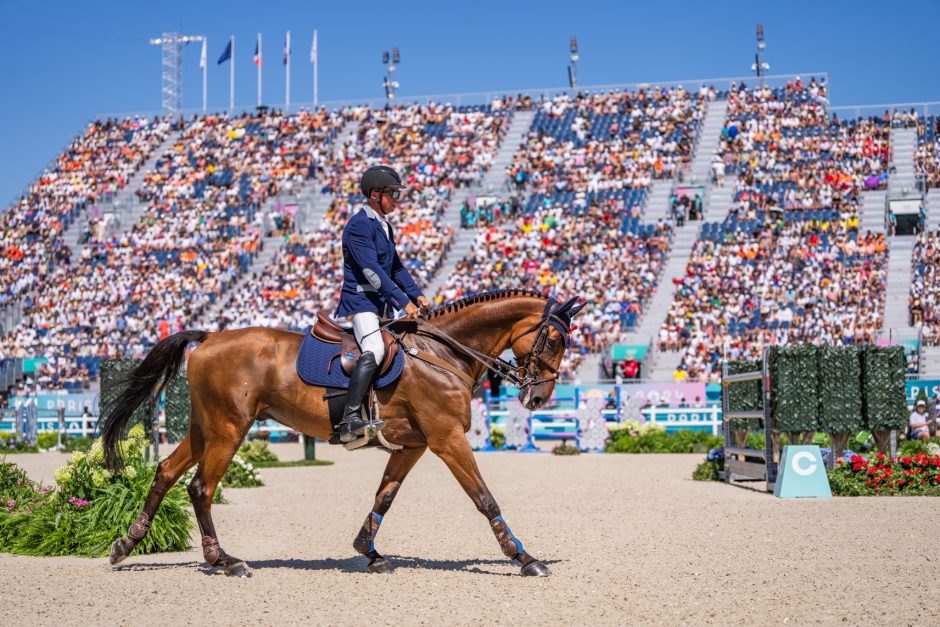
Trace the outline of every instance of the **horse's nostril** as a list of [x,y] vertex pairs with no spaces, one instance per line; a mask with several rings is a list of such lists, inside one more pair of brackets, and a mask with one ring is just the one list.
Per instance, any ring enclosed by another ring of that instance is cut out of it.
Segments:
[[537,397],[533,397],[532,401],[534,406],[539,406],[543,403],[541,397],[535,396]]

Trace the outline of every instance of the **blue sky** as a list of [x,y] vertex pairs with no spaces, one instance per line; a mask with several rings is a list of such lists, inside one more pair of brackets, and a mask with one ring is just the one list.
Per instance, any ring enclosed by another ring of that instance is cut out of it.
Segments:
[[[748,75],[754,51],[756,23],[763,22],[771,73],[827,71],[831,77],[833,105],[940,100],[940,41],[930,32],[940,17],[938,0],[905,0],[891,7],[879,2],[645,2],[441,2],[208,2],[74,2],[16,3],[0,0],[0,40],[5,43],[4,96],[0,101],[0,202],[4,207],[86,123],[101,113],[160,110],[160,49],[146,42],[166,30],[206,35],[209,40],[208,102],[211,110],[228,106],[228,66],[215,64],[230,34],[236,35],[236,104],[249,105],[256,101],[256,74],[251,61],[256,33],[263,34],[265,61],[263,80],[266,103],[284,102],[284,76],[280,58],[285,30],[293,31],[292,101],[312,101],[312,72],[308,56],[313,28],[319,29],[319,91],[321,100],[382,97],[381,51],[398,46],[403,57],[397,74],[402,100],[411,95],[565,86],[568,37],[576,34],[581,49],[580,82],[584,85]],[[198,45],[191,45],[184,51],[185,108],[202,105]]]

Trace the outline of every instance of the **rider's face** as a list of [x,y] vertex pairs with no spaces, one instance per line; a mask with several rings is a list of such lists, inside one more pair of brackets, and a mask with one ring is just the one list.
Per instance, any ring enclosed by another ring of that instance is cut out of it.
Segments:
[[[383,214],[386,215],[393,213],[397,209],[402,191],[397,189],[384,189],[377,193],[379,206]],[[398,195],[398,199],[394,197]]]

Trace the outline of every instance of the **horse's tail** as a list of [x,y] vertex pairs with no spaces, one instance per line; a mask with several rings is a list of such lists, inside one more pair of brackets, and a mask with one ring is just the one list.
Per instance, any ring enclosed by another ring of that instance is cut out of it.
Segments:
[[204,331],[184,331],[166,338],[154,346],[142,363],[120,381],[123,390],[104,405],[99,422],[103,438],[106,467],[112,471],[122,468],[124,462],[119,445],[126,426],[137,409],[146,402],[151,415],[155,399],[173,380],[178,374],[184,358],[186,346],[193,342],[200,343],[208,337],[208,333]]

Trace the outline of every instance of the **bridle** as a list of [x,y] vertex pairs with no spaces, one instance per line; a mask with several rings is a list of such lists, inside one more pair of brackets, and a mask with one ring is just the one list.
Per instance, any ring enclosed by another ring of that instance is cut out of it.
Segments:
[[[557,381],[559,374],[557,369],[545,361],[542,355],[548,340],[550,328],[554,327],[561,334],[563,342],[567,345],[570,328],[570,324],[554,313],[554,303],[550,301],[547,305],[540,321],[509,341],[510,348],[519,339],[532,332],[536,332],[536,338],[529,352],[523,356],[519,369],[521,376],[513,375],[514,382],[522,391],[530,386],[552,381]],[[551,376],[540,376],[541,370],[547,370]]]
[[[480,363],[486,368],[522,391],[531,386],[551,381],[557,381],[559,375],[557,369],[546,362],[542,355],[548,340],[550,329],[554,327],[561,335],[566,346],[571,329],[570,322],[555,313],[559,306],[558,301],[550,300],[546,305],[540,321],[536,323],[509,341],[510,347],[521,338],[531,333],[536,333],[536,338],[530,350],[523,356],[518,366],[499,357],[492,357],[463,344],[420,317],[413,319],[425,333],[440,340],[445,344]],[[549,370],[551,376],[541,376],[540,370]]]

